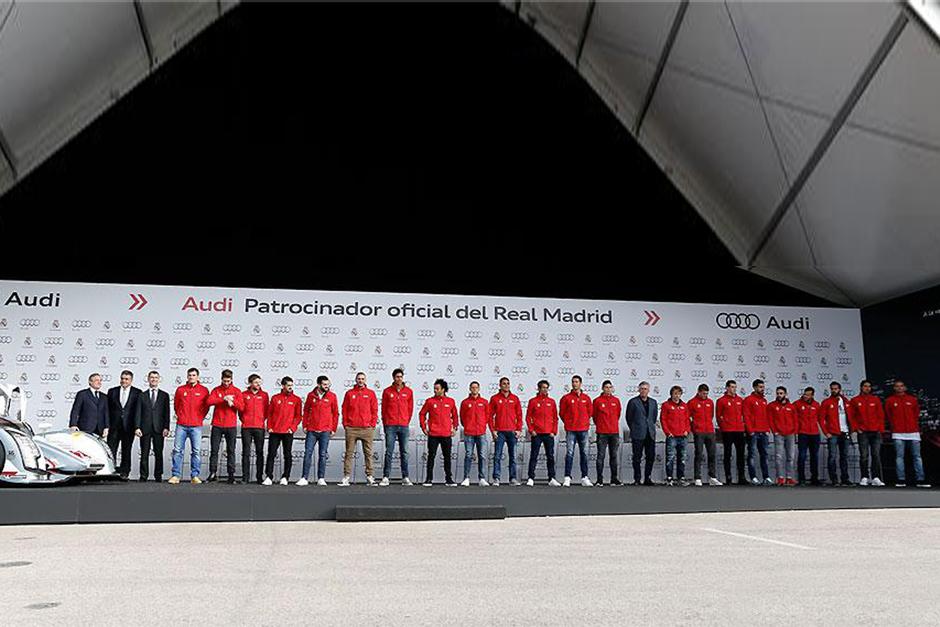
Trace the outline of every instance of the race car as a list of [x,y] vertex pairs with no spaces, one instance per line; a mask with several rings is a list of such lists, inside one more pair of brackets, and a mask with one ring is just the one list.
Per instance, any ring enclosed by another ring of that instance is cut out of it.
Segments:
[[26,398],[19,386],[0,385],[0,482],[23,485],[55,485],[78,479],[119,479],[111,452],[102,439],[95,435],[67,430],[50,432],[37,436],[26,420]]

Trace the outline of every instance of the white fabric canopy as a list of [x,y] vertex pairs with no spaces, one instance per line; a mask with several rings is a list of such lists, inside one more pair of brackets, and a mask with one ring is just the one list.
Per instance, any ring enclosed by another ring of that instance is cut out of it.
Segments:
[[553,44],[579,71],[709,224],[744,268],[840,303],[862,306],[940,283],[940,49],[936,33],[940,11],[935,1],[912,3],[788,3],[649,2],[503,3]]

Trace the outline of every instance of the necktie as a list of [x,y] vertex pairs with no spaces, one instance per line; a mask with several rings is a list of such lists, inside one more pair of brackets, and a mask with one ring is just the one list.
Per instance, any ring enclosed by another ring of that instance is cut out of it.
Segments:
[[94,397],[96,402],[98,401],[98,391],[95,391],[94,393]]
[[156,390],[151,390],[151,404],[153,405],[155,404],[155,400]]

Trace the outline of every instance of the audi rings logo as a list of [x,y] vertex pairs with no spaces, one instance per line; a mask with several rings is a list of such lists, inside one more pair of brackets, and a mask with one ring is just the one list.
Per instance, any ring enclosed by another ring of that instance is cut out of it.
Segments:
[[417,337],[425,339],[429,338],[433,338],[435,335],[435,331],[430,329],[421,329],[416,332]]
[[705,370],[692,370],[690,374],[691,377],[694,378],[702,379],[707,378],[707,371]]
[[263,350],[266,345],[262,342],[247,342],[246,345],[246,350],[253,351],[259,350]]
[[48,409],[41,410],[37,410],[34,414],[37,418],[54,418],[57,414],[56,410]]
[[321,335],[338,335],[340,332],[340,328],[338,327],[329,326],[329,327],[326,326],[321,328]]
[[464,369],[465,374],[481,374],[483,371],[483,367],[479,365],[467,365]]
[[31,318],[20,319],[20,327],[25,328],[38,327],[40,323],[39,319]]
[[511,340],[516,341],[525,341],[529,339],[529,334],[525,332],[513,332],[510,336]]
[[840,366],[844,366],[851,365],[853,362],[852,358],[840,357],[836,359],[836,365]]
[[112,338],[98,338],[95,343],[96,348],[114,347],[116,341]]
[[606,368],[602,370],[603,375],[608,377],[619,376],[620,374],[620,370],[616,368]]
[[198,341],[196,345],[197,350],[203,350],[214,349],[216,345],[216,341]]
[[170,361],[170,366],[172,367],[174,366],[179,367],[186,366],[189,362],[189,360],[185,358],[172,358]]
[[514,375],[527,375],[530,371],[529,367],[525,366],[515,366],[511,368],[511,373]]
[[829,341],[818,341],[814,343],[814,347],[817,349],[829,349],[831,345]]
[[533,352],[535,358],[550,358],[552,355],[552,351],[545,349],[540,349]]
[[122,357],[119,363],[122,365],[135,365],[139,363],[139,357]]
[[784,348],[789,347],[790,343],[789,340],[774,340],[772,344],[774,348]]
[[646,339],[646,343],[649,344],[659,344],[663,342],[663,338],[659,336],[647,336]]
[[287,368],[290,363],[286,360],[272,360],[270,363],[270,367],[273,369],[280,369]]
[[748,343],[746,339],[740,338],[736,338],[732,339],[731,344],[734,347],[738,347],[738,348],[742,347],[747,346]]
[[583,359],[596,359],[598,354],[596,351],[582,351],[580,354],[580,358]]
[[625,361],[636,361],[642,359],[642,354],[638,352],[626,352],[625,355]]
[[750,378],[751,373],[747,370],[744,370],[740,371],[734,371],[734,375],[733,373],[734,378],[739,379],[745,379]]
[[90,320],[73,320],[71,326],[73,330],[84,329],[90,328],[92,324]]
[[128,321],[122,323],[122,330],[138,330],[142,328],[142,323],[137,321]]
[[574,341],[574,335],[570,333],[559,333],[557,336],[557,342],[567,342]]
[[488,356],[492,358],[505,357],[505,349],[493,348],[488,351]]
[[383,362],[369,362],[367,369],[370,371],[376,371],[381,372],[387,370],[387,364]]
[[459,349],[455,347],[443,347],[440,352],[441,356],[455,356],[459,354]]
[[310,352],[315,350],[315,344],[296,344],[296,352]]
[[411,352],[411,346],[394,346],[393,349],[393,354],[397,355],[410,354]]
[[756,314],[748,313],[719,313],[715,319],[716,325],[722,329],[729,329],[754,330],[760,328],[760,318]]
[[290,333],[292,327],[285,325],[272,325],[271,330],[272,334],[277,335],[285,334]]
[[686,360],[687,355],[684,353],[669,353],[668,358],[670,362],[677,362]]
[[807,356],[797,356],[794,360],[794,362],[798,365],[807,365],[811,362],[811,358]]
[[760,355],[755,355],[753,360],[755,364],[765,364],[769,363],[769,356],[764,354]]
[[60,373],[42,373],[40,376],[40,382],[56,382],[60,380]]
[[557,370],[557,374],[560,375],[565,376],[569,376],[574,374],[574,369],[570,367],[562,367]]
[[240,332],[242,328],[240,324],[225,324],[221,326],[224,333],[235,333]]
[[236,359],[224,359],[218,363],[223,367],[231,368],[235,368],[239,366],[240,361]]
[[87,356],[81,355],[72,355],[68,357],[67,364],[72,365],[85,364],[88,360]]
[[416,367],[416,371],[423,374],[430,373],[435,370],[435,366],[432,364],[418,364]]
[[332,361],[323,361],[319,363],[319,368],[322,370],[336,370],[338,367],[338,362]]
[[146,347],[150,349],[160,348],[164,348],[166,344],[165,340],[148,340],[146,343]]
[[44,346],[61,346],[64,342],[64,338],[60,337],[47,337],[43,339]]
[[817,373],[817,380],[822,381],[831,381],[833,377],[831,372],[821,371]]
[[172,329],[177,332],[184,331],[190,331],[193,325],[191,323],[181,322],[177,322],[172,325]]
[[344,345],[344,353],[360,353],[363,349],[362,345]]
[[662,369],[649,369],[648,372],[648,376],[652,378],[653,377],[660,377],[664,376],[664,370]]
[[716,363],[721,362],[726,362],[728,358],[728,354],[713,354],[712,357],[712,361]]
[[700,346],[705,345],[707,339],[703,337],[689,337],[689,346]]
[[12,336],[0,336],[0,344],[8,344],[12,343]]
[[369,328],[369,337],[384,337],[388,335],[388,328]]
[[36,361],[36,355],[32,354],[18,354],[16,357],[16,363],[31,363]]
[[778,380],[787,380],[791,379],[791,373],[789,372],[778,372],[777,377]]
[[464,334],[464,338],[470,340],[477,340],[482,338],[482,332],[478,331],[466,331]]

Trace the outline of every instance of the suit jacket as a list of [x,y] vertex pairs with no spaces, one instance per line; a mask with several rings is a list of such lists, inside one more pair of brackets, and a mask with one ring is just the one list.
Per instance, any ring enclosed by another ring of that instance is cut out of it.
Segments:
[[652,398],[648,398],[649,406],[649,412],[648,416],[644,414],[643,402],[638,395],[628,402],[626,410],[626,420],[630,433],[631,440],[644,440],[649,436],[655,438],[656,434],[656,421],[658,408],[657,401]]
[[135,424],[141,392],[139,388],[132,386],[129,389],[128,397],[123,408],[120,403],[120,386],[108,390],[108,407],[110,419],[110,429],[122,428],[125,432],[132,431],[136,428]]
[[139,428],[145,434],[162,435],[163,431],[170,428],[170,397],[166,391],[158,389],[155,403],[151,403],[149,388],[140,393],[139,401],[137,405],[137,413],[135,417],[135,428]]
[[109,416],[108,400],[105,392],[99,391],[97,403],[90,389],[85,388],[76,394],[70,414],[69,427],[78,427],[80,431],[102,435],[105,428],[109,428],[110,421]]

